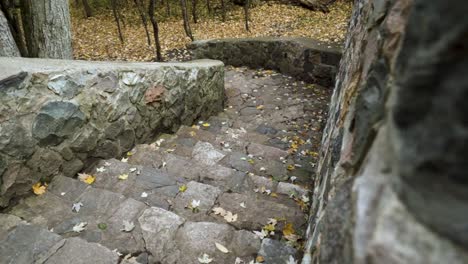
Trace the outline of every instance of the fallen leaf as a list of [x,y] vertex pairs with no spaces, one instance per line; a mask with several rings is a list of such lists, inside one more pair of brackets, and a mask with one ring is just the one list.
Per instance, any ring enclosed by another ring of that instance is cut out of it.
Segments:
[[268,236],[269,232],[266,231],[262,229],[261,231],[253,231],[253,233],[259,237],[261,239],[263,239]]
[[179,187],[179,192],[185,192],[187,190],[187,186],[186,185],[182,185],[180,186]]
[[122,157],[121,162],[127,163],[128,162],[128,158],[123,158]]
[[131,232],[135,227],[134,223],[132,222],[131,222],[124,220],[123,223],[123,228],[120,230],[126,232]]
[[256,257],[256,262],[261,263],[263,263],[265,260],[263,256],[259,255]]
[[210,124],[208,123],[203,123],[202,126],[205,127],[210,127]]
[[288,261],[287,260],[286,264],[297,264],[297,262],[294,258],[294,257],[290,255]]
[[148,193],[144,192],[142,192],[141,195],[142,198],[144,198],[148,197]]
[[196,135],[196,132],[194,131],[190,131],[189,134],[193,137],[197,136]]
[[238,216],[236,215],[238,214],[233,214],[232,212],[228,211],[224,217],[225,220],[230,223],[230,222],[234,222],[236,221]]
[[127,180],[128,178],[128,174],[122,174],[118,176],[118,179],[121,180]]
[[205,263],[203,264],[210,263],[214,260],[211,258],[210,258],[208,254],[204,253],[201,258],[199,256],[198,261],[201,263]]
[[86,225],[87,227],[87,222],[83,222],[76,224],[73,228],[72,230],[77,233],[79,233],[85,230]]
[[43,184],[40,182],[38,182],[32,186],[33,193],[37,195],[41,195],[45,193],[47,188],[47,184]]
[[241,202],[243,203],[240,203],[240,205],[242,208],[246,208],[246,206],[245,202]]
[[287,168],[287,170],[291,171],[295,169],[295,166],[293,165],[288,165]]
[[96,177],[95,176],[84,173],[79,173],[78,176],[79,180],[90,185],[95,182]]
[[220,244],[215,242],[215,245],[218,250],[224,253],[229,253],[229,250],[224,246]]
[[228,212],[224,209],[220,207],[216,207],[211,210],[213,211],[215,215],[225,216],[227,213]]
[[79,212],[81,208],[83,205],[83,203],[79,202],[78,203],[74,203],[72,206],[72,211]]
[[100,168],[96,168],[96,171],[100,173],[104,172],[107,170],[103,167],[98,167]]
[[127,156],[131,156],[135,153],[131,152],[127,152],[126,154]]
[[105,161],[104,166],[108,166],[107,167],[111,165],[111,163],[107,162],[106,163]]
[[288,236],[295,233],[295,231],[293,227],[293,224],[291,223],[286,223],[282,231],[284,236]]
[[107,224],[105,223],[100,223],[97,225],[100,230],[106,230],[107,228]]
[[129,170],[130,172],[134,172],[138,169],[136,168],[130,168]]
[[256,107],[256,109],[261,110],[265,107],[262,105],[260,105]]
[[264,230],[269,231],[267,232],[271,232],[275,231],[275,225],[272,224],[268,224],[264,226],[263,229]]

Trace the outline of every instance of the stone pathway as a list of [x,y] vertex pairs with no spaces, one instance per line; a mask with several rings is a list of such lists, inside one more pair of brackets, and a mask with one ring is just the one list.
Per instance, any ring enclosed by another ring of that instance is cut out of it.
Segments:
[[296,263],[301,257],[302,237],[305,233],[312,177],[331,90],[315,85],[305,84],[273,72],[226,67],[226,108],[224,112],[191,126],[182,126],[175,135],[163,134],[154,143],[138,145],[123,158],[99,161],[75,179],[59,176],[54,178],[43,194],[26,198],[0,216],[0,263],[233,263]]

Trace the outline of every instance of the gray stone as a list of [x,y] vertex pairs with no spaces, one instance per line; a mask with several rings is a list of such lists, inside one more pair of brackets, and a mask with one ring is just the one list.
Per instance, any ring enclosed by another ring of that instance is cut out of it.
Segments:
[[215,164],[222,159],[225,155],[225,154],[220,151],[215,149],[210,143],[206,142],[197,142],[193,149],[192,155],[193,159],[198,161],[206,165],[213,165]]
[[[192,181],[186,184],[187,190],[184,192],[182,192],[176,197],[174,207],[174,211],[178,214],[188,219],[196,221],[207,219],[207,215],[213,206],[217,198],[221,194],[221,190],[219,188],[208,185]],[[198,212],[194,212],[190,209],[185,207],[191,204],[193,200],[200,201],[200,204],[198,208]]]
[[25,223],[18,217],[13,215],[7,214],[0,214],[0,224],[1,222],[0,231],[0,240],[3,240],[11,229],[22,223]]
[[85,115],[80,111],[79,106],[73,103],[64,101],[53,101],[44,105],[40,110],[34,121],[32,131],[34,138],[38,139],[42,145],[55,145],[61,143],[66,138],[72,135],[75,131],[75,130],[83,125],[86,119]]
[[[285,219],[288,223],[292,223],[295,228],[303,226],[305,222],[305,218],[304,214],[296,204],[291,199],[282,197],[272,198],[266,196],[265,194],[251,195],[231,193],[223,193],[218,199],[219,207],[238,215],[237,221],[230,224],[238,228],[252,230],[259,230],[268,223],[270,218]],[[244,203],[246,208],[240,207],[240,203]],[[222,219],[218,216],[212,214],[216,219]]]
[[84,86],[80,83],[76,83],[73,79],[63,74],[58,74],[60,75],[52,76],[49,78],[48,87],[50,89],[55,93],[67,99],[70,99],[77,95]]
[[264,257],[265,263],[272,264],[283,264],[287,262],[291,256],[296,259],[297,250],[287,245],[282,242],[266,238],[265,237],[262,241],[261,247],[258,254]]
[[140,224],[147,250],[150,252],[155,262],[172,263],[178,263],[178,259],[180,252],[175,243],[175,237],[178,229],[186,220],[173,213],[160,208],[153,207],[145,210],[138,220]]
[[295,184],[280,182],[278,184],[276,192],[280,194],[291,195],[291,194],[295,194],[296,197],[301,197],[302,195],[306,195],[306,197],[309,193],[309,190],[305,189],[302,187]]
[[261,242],[260,238],[253,233],[245,230],[240,230],[235,232],[231,243],[231,247],[237,256],[248,256],[252,257],[260,250]]
[[181,227],[177,233],[176,241],[180,249],[180,263],[194,264],[198,263],[198,258],[207,253],[213,259],[213,263],[233,263],[235,259],[234,254],[230,253],[227,254],[223,253],[216,248],[215,243],[218,243],[225,246],[229,245],[235,229],[226,224],[220,224],[208,222],[188,222],[182,227]]
[[62,239],[60,236],[50,232],[45,229],[36,226],[28,225],[19,225],[9,233],[7,237],[0,241],[0,254],[1,256],[0,263],[35,263],[39,258],[41,254],[45,253],[48,249],[52,247]]
[[75,176],[79,172],[80,172],[83,167],[84,167],[84,163],[81,160],[77,159],[72,159],[74,160],[66,161],[64,162],[61,169],[64,176],[71,177]]
[[109,264],[113,264],[118,263],[119,255],[115,252],[99,244],[93,243],[89,243],[79,238],[70,238],[63,241],[63,243],[58,246],[51,249],[47,254],[40,259],[37,263],[50,264],[60,264],[69,262],[79,264],[96,263]]

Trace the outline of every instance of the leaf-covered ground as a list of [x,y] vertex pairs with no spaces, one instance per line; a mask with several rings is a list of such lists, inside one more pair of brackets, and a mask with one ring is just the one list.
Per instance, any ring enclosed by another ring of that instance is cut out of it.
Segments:
[[[264,3],[255,7],[250,10],[250,25],[251,31],[247,32],[244,27],[243,8],[235,6],[228,11],[226,23],[221,22],[220,16],[208,16],[202,12],[197,24],[191,23],[192,29],[195,39],[227,38],[267,36],[304,36],[328,42],[339,42],[343,41],[352,5],[347,1],[338,1],[330,7],[330,12],[326,14],[319,12],[314,12],[301,7],[274,3]],[[94,60],[152,61],[154,57],[154,46],[148,46],[144,29],[136,12],[122,10],[124,24],[123,31],[125,42],[121,45],[117,32],[117,28],[111,10],[100,11],[94,17],[86,19],[75,9],[72,16],[74,53],[75,59]],[[179,56],[173,52],[187,52],[182,50],[191,40],[185,36],[181,19],[173,18],[166,19],[159,16],[159,22],[161,43],[166,60]],[[165,13],[164,8],[160,7],[160,13]],[[180,13],[180,10],[172,10],[173,13]],[[220,9],[214,11],[219,14]]]

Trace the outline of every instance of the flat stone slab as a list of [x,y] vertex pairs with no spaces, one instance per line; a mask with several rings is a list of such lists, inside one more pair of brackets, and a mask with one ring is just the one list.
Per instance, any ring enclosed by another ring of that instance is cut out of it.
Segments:
[[[187,189],[183,192],[179,193],[175,200],[174,211],[179,215],[187,219],[194,221],[200,221],[208,218],[208,214],[215,203],[218,196],[222,193],[220,189],[213,186],[192,181],[186,184]],[[195,209],[190,209],[189,206],[195,201],[199,202],[199,206]]]

